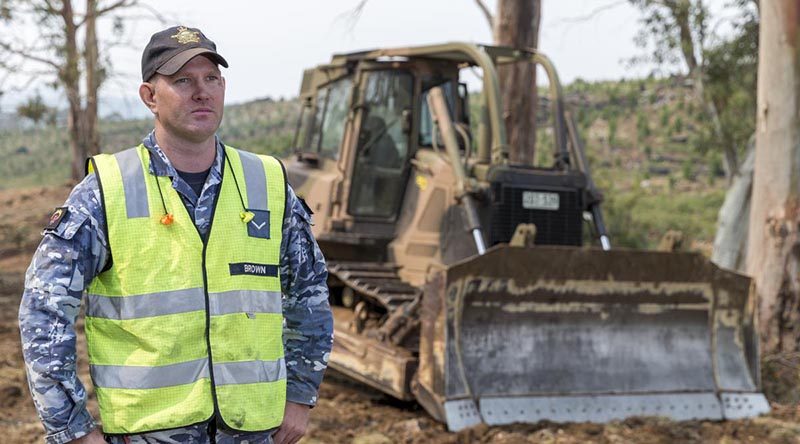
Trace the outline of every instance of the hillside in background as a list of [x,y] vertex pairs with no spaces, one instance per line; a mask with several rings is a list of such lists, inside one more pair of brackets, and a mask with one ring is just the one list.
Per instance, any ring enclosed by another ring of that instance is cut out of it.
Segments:
[[[60,185],[69,180],[69,158],[68,137],[65,127],[41,127],[0,131],[0,157],[5,160],[0,163],[0,189],[37,186]],[[225,143],[236,147],[240,146],[259,153],[286,154],[293,136],[300,105],[295,101],[274,101],[270,99],[261,99],[246,103],[226,107],[220,134]],[[112,153],[136,145],[153,128],[152,119],[124,120],[105,119],[100,124],[102,152]]]
[[641,80],[594,83],[576,82],[566,87],[569,109],[573,110],[580,132],[583,136],[595,180],[605,196],[604,211],[612,238],[616,245],[639,248],[655,248],[664,234],[671,230],[682,231],[684,247],[699,250],[710,255],[716,224],[717,213],[724,199],[726,184],[721,153],[711,150],[701,111],[693,104],[691,83],[681,78],[659,80]]
[[[655,248],[668,230],[682,231],[685,246],[709,254],[715,228],[717,212],[724,198],[725,186],[720,154],[706,151],[699,111],[691,102],[691,87],[681,78],[589,83],[578,81],[566,87],[568,107],[574,114],[585,142],[595,180],[605,196],[604,211],[614,245],[639,248]],[[69,154],[65,127],[40,127],[2,131],[0,139],[0,189],[63,185],[68,179]],[[227,107],[220,135],[226,143],[262,153],[285,155],[289,152],[299,110],[299,102],[264,99]],[[103,152],[114,152],[135,145],[153,126],[149,119],[124,121],[104,120],[101,125]],[[538,135],[537,162],[544,166],[552,156],[552,133],[543,121]],[[480,101],[475,96],[471,101],[473,108]]]

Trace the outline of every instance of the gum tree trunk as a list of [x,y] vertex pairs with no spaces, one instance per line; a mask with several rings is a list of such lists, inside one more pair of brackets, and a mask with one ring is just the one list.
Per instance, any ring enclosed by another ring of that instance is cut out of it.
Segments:
[[[511,162],[533,163],[536,138],[536,110],[537,106],[536,73],[533,64],[516,64],[511,66],[497,68],[498,72],[504,109],[503,116],[506,127]],[[497,11],[494,21],[494,44],[519,48],[538,48],[539,25],[541,20],[541,0],[498,0]]]
[[86,0],[87,15],[85,23],[85,43],[84,48],[86,96],[85,117],[83,128],[87,154],[89,156],[99,154],[98,109],[98,92],[102,80],[98,62],[99,55],[96,29],[97,9],[97,0]]
[[59,12],[63,25],[65,60],[59,71],[59,79],[64,86],[68,102],[68,128],[70,149],[72,153],[71,176],[75,182],[83,176],[83,163],[87,156],[86,146],[83,142],[83,130],[84,122],[79,81],[80,83],[80,56],[78,51],[77,38],[78,31],[74,18],[74,13],[71,1],[64,1]]
[[761,26],[759,46],[758,97],[755,167],[747,260],[747,272],[754,277],[759,300],[759,316],[764,352],[798,350],[800,346],[800,322],[798,273],[800,262],[800,239],[798,235],[800,220],[800,63],[798,28],[800,20],[800,3],[796,0],[775,0],[761,4]]
[[731,185],[726,193],[724,202],[719,212],[718,217],[717,229],[713,247],[712,261],[722,267],[738,271],[744,271],[746,255],[752,192],[753,173],[755,158],[755,146],[751,141],[745,159],[734,176]]

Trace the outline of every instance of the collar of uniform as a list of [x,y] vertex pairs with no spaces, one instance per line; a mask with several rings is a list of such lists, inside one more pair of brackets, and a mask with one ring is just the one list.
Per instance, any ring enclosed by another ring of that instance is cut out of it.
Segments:
[[[149,169],[151,174],[158,176],[168,176],[172,178],[179,177],[177,171],[161,148],[158,146],[153,129],[143,140],[143,145],[151,152]],[[215,141],[217,149],[215,159],[211,167],[210,173],[215,172],[214,176],[218,176],[217,172],[219,172],[221,168],[224,151],[224,146],[218,136],[215,135]]]

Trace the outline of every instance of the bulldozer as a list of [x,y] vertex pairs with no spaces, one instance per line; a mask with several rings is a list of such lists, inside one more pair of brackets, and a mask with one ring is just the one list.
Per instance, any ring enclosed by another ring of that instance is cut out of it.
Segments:
[[[606,422],[634,416],[663,416],[677,420],[744,418],[769,412],[769,403],[760,391],[759,356],[753,285],[748,277],[717,267],[699,253],[641,251],[613,247],[602,218],[602,195],[594,184],[583,145],[551,60],[536,50],[458,43],[371,50],[334,55],[330,62],[305,71],[300,89],[301,111],[293,143],[293,154],[285,162],[288,180],[313,213],[313,232],[326,258],[336,334],[329,368],[401,400],[416,400],[429,414],[455,431],[481,423],[492,425],[519,422]],[[548,133],[552,134],[551,154],[543,165],[518,164],[509,160],[497,67],[532,62],[547,74]],[[470,95],[464,76],[473,71],[480,73],[481,93]],[[470,99],[481,101],[471,113]]]

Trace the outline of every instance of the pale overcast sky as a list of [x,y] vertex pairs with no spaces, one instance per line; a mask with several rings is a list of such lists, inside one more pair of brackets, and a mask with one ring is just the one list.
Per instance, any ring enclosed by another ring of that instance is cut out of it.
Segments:
[[[227,103],[236,103],[264,97],[291,97],[297,94],[303,69],[329,60],[332,53],[373,48],[436,43],[457,40],[491,44],[491,31],[473,0],[370,0],[356,23],[348,18],[359,0],[299,0],[289,1],[201,0],[183,1],[145,0],[176,23],[199,28],[217,44],[218,50],[231,64],[223,73],[227,80]],[[639,26],[638,13],[624,0],[543,0],[540,49],[552,58],[564,84],[579,78],[591,80],[647,75],[648,67],[631,68],[624,61],[642,52],[632,41]],[[142,20],[129,25],[129,33],[133,48],[118,48],[111,54],[115,78],[104,87],[103,94],[119,111],[120,103],[128,103],[122,108],[132,115],[146,112],[136,96],[140,75],[140,53],[152,33],[164,27],[153,20]],[[7,110],[12,105],[13,97],[4,96],[0,108]],[[496,1],[485,0],[493,10]]]
[[[374,48],[436,43],[458,40],[491,44],[492,34],[474,0],[369,0],[357,22],[348,19],[358,0],[308,0],[256,2],[244,1],[194,0],[190,10],[168,10],[173,2],[159,2],[161,9],[170,16],[179,18],[185,23],[199,27],[214,41],[231,66],[224,74],[228,80],[228,98],[233,102],[266,96],[293,96],[297,94],[303,69],[329,60],[332,53]],[[544,0],[542,32],[540,38],[542,50],[551,57],[565,82],[581,77],[589,79],[618,78],[628,72],[620,61],[636,53],[633,37],[637,27],[637,13],[627,3],[616,0]],[[615,6],[582,23],[572,23],[567,20],[588,14],[597,7],[610,4]],[[160,29],[157,23],[140,23],[136,30],[142,34],[142,47],[151,33]],[[135,56],[128,63],[138,66]],[[491,8],[495,8],[495,1],[487,0]]]

